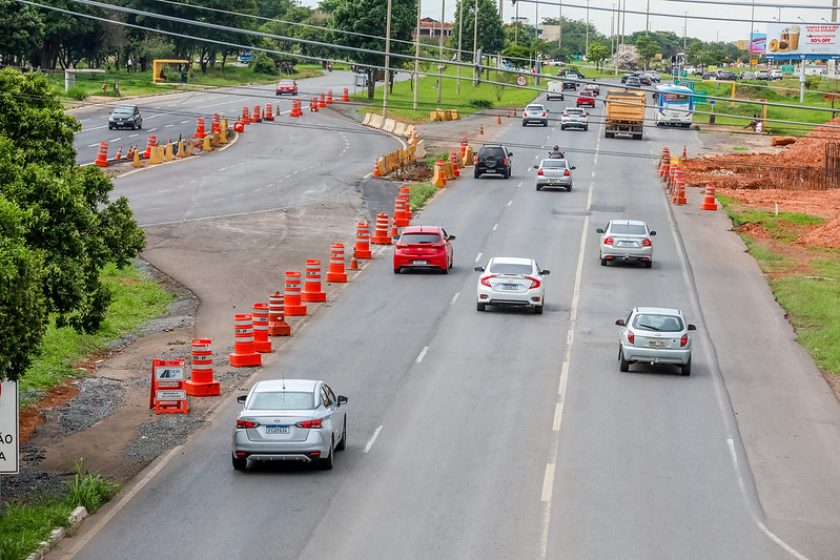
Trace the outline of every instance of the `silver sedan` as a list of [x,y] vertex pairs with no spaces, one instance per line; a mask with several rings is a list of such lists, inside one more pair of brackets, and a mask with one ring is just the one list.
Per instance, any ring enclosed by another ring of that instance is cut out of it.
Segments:
[[322,381],[302,379],[275,379],[257,382],[247,395],[240,395],[238,402],[245,405],[236,420],[232,441],[232,463],[236,470],[245,471],[248,461],[294,461],[317,464],[321,469],[333,469],[334,452],[345,449],[347,437],[345,405],[348,401],[347,397],[335,395],[332,389]]
[[547,188],[563,188],[567,191],[571,191],[573,186],[573,178],[572,171],[577,167],[569,165],[568,161],[564,159],[543,159],[540,164],[533,167],[537,170],[535,183],[537,191]]
[[675,365],[679,367],[683,376],[691,375],[692,340],[688,332],[696,330],[695,325],[686,323],[682,312],[677,309],[649,307],[639,307],[633,309],[627,318],[617,320],[615,324],[622,327],[619,337],[618,359],[620,372],[628,372],[632,363],[647,363],[651,365]]
[[653,262],[653,245],[651,237],[656,235],[655,231],[651,230],[645,222],[636,220],[611,220],[605,228],[597,228],[596,232],[601,234],[599,253],[599,259],[602,266],[606,266],[610,262],[641,262],[645,267],[650,268]]

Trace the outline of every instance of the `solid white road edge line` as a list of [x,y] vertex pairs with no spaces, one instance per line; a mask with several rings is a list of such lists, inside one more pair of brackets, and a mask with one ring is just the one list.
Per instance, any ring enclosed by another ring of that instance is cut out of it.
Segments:
[[380,425],[375,430],[373,434],[369,440],[366,444],[363,450],[363,453],[367,454],[370,450],[372,446],[377,438],[383,427],[384,426]]
[[425,357],[429,349],[429,346],[424,346],[423,348],[418,355],[416,359],[416,363],[421,363]]
[[483,254],[484,253],[480,252],[476,255],[474,262],[479,262]]
[[450,305],[454,305],[458,298],[460,294],[460,292],[456,292],[453,296],[451,300]]

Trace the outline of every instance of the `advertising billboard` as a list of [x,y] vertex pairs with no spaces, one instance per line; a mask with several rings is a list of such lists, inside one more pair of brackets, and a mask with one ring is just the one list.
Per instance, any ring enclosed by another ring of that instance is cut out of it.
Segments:
[[767,34],[763,33],[755,33],[755,32],[751,34],[749,50],[751,55],[757,55],[759,56],[765,54],[767,41]]
[[831,58],[840,56],[840,24],[793,24],[775,23],[768,25],[766,40],[766,56],[776,58]]

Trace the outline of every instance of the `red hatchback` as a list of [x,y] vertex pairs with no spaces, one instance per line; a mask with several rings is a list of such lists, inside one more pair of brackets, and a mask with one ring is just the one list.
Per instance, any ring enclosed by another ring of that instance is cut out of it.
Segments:
[[276,89],[276,95],[278,96],[284,94],[298,95],[298,86],[295,80],[282,80],[277,84]]
[[577,96],[576,105],[578,107],[583,106],[587,106],[593,108],[595,107],[595,99],[592,93],[585,90],[584,89],[578,97]]
[[449,235],[442,227],[434,226],[409,226],[404,228],[394,250],[393,269],[396,275],[406,268],[413,269],[424,269],[437,268],[445,274],[453,267],[453,251],[451,241],[455,239],[454,235]]

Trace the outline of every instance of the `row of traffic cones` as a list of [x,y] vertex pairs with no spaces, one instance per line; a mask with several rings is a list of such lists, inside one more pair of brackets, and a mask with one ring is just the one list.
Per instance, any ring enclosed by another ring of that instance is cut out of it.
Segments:
[[[683,164],[687,158],[687,151],[685,145],[680,157],[675,157],[671,156],[670,151],[667,147],[663,148],[659,161],[659,175],[674,205],[681,206],[687,204],[686,191],[686,183],[684,178],[684,174]],[[703,210],[713,211],[717,210],[715,191],[715,186],[712,182],[708,182],[705,187],[704,192],[704,199],[699,208]]]

